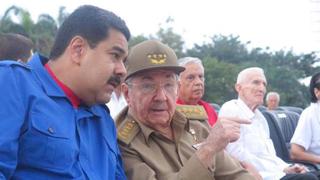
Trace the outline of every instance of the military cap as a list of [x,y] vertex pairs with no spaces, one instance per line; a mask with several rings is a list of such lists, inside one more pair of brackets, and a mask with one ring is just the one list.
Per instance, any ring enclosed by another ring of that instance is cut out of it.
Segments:
[[177,61],[177,57],[175,53],[171,48],[157,40],[147,40],[132,47],[129,53],[126,63],[125,63],[127,71],[127,75],[125,79],[127,79],[133,75],[146,70],[157,69],[165,69],[172,70],[178,74],[186,69],[183,67],[178,65]]

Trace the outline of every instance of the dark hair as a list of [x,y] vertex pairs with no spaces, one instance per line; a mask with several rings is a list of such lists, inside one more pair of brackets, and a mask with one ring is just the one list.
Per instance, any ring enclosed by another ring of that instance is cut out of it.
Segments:
[[314,74],[311,79],[310,82],[309,89],[311,96],[311,102],[317,102],[318,100],[314,92],[315,87],[316,88],[320,90],[320,72],[319,72],[315,74]]
[[120,17],[109,11],[90,5],[84,5],[76,9],[63,23],[59,29],[54,42],[50,55],[50,59],[55,59],[62,55],[70,42],[72,38],[78,35],[84,38],[88,41],[90,48],[95,48],[98,43],[104,40],[108,37],[109,29],[113,28],[123,33],[127,40],[129,41],[130,37],[130,32],[124,21]]
[[25,62],[29,59],[31,55],[31,51],[33,48],[33,42],[28,38],[22,35],[13,33],[2,33],[4,34],[0,34],[0,60],[21,60]]

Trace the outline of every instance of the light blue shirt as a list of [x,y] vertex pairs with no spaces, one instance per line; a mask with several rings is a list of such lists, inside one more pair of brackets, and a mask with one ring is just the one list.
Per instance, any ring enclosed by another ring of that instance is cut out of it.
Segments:
[[48,59],[35,54],[32,59],[27,65],[12,61],[5,61],[0,63],[0,92],[1,90],[0,102],[0,179],[91,179],[95,180],[118,179],[126,179],[122,166],[122,162],[116,139],[116,131],[114,123],[106,109],[106,105],[97,105],[90,107],[80,105],[78,109],[74,109],[66,96],[62,90],[55,82],[43,66]]

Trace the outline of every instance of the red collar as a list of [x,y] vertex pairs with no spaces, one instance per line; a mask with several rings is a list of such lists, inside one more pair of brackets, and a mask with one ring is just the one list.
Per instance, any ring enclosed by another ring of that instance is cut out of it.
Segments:
[[72,104],[72,105],[74,108],[78,108],[80,103],[80,99],[74,94],[72,90],[59,80],[55,75],[51,69],[48,64],[45,64],[45,67],[48,72],[50,75],[58,85],[63,91]]

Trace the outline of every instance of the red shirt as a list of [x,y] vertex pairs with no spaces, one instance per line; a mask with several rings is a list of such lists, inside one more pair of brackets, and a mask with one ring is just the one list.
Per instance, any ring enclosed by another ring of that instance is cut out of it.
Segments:
[[72,104],[72,105],[74,108],[78,108],[80,103],[80,99],[74,94],[72,90],[59,80],[55,75],[51,69],[48,64],[45,64],[45,67],[46,69],[50,75],[58,85],[64,92]]
[[[217,114],[214,108],[208,103],[202,100],[201,100],[196,104],[203,106],[208,116],[208,124],[209,122],[210,126],[212,126],[216,123],[217,119]],[[182,100],[178,99],[176,102],[177,104],[186,105]]]

